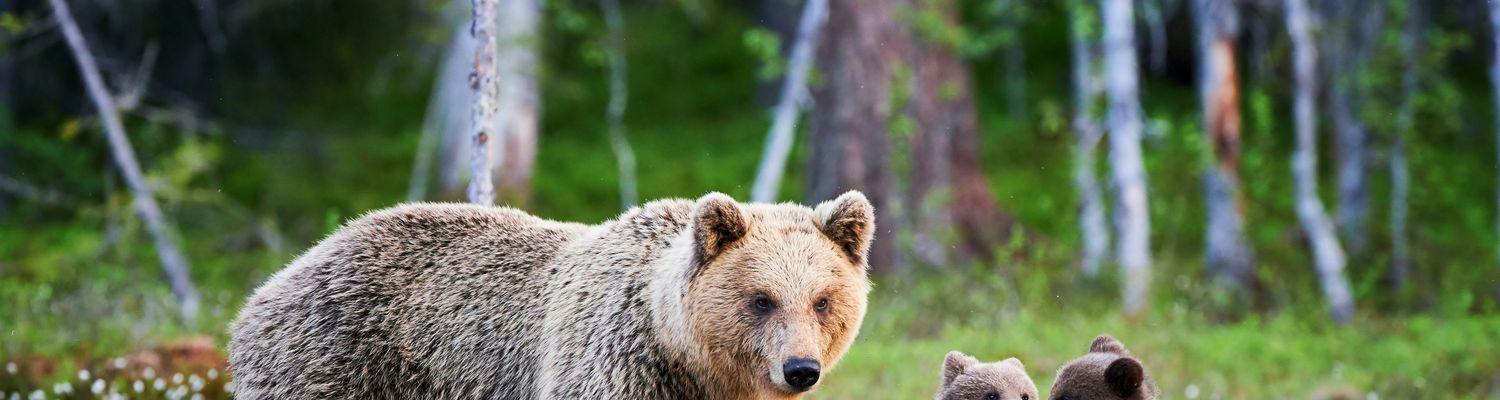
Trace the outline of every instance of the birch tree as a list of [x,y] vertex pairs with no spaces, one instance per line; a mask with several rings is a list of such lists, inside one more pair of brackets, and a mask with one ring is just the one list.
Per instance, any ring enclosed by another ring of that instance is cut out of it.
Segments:
[[1422,52],[1420,46],[1424,11],[1422,1],[1407,2],[1406,20],[1401,34],[1400,51],[1407,56],[1402,58],[1402,98],[1396,116],[1396,130],[1391,135],[1390,153],[1388,161],[1390,185],[1389,222],[1389,233],[1391,245],[1391,258],[1387,273],[1387,279],[1393,289],[1398,292],[1405,288],[1410,267],[1410,253],[1407,226],[1409,183],[1409,170],[1406,156],[1408,136],[1414,134],[1415,104],[1419,88],[1418,67]]
[[1321,285],[1333,318],[1338,323],[1347,323],[1355,310],[1348,282],[1344,275],[1346,257],[1335,233],[1333,225],[1325,212],[1317,191],[1317,167],[1315,98],[1316,94],[1316,49],[1310,30],[1312,17],[1305,0],[1285,0],[1286,24],[1292,40],[1294,87],[1294,113],[1296,137],[1296,148],[1293,158],[1293,169],[1295,184],[1295,209],[1309,240]]
[[1244,234],[1244,206],[1240,187],[1239,164],[1241,145],[1241,123],[1238,75],[1236,66],[1234,45],[1238,30],[1238,17],[1234,2],[1229,0],[1193,0],[1192,6],[1197,24],[1200,65],[1199,88],[1203,119],[1204,141],[1208,146],[1209,165],[1203,176],[1207,222],[1205,244],[1205,265],[1210,275],[1222,284],[1242,289],[1254,278],[1253,256]]
[[[1497,121],[1495,125],[1497,140],[1500,140],[1500,2],[1488,1],[1488,8],[1490,19],[1492,54],[1491,64],[1489,72],[1493,87],[1493,95],[1495,99],[1496,115]],[[1496,196],[1497,220],[1496,228],[1500,230],[1500,180],[1497,180]],[[1500,257],[1500,242],[1496,242],[1497,257]],[[1497,142],[1497,155],[1500,155],[1500,142]],[[1500,170],[1500,161],[1497,161],[1497,170]],[[1500,288],[1497,288],[1497,296],[1500,296]]]
[[1070,38],[1074,100],[1072,123],[1075,138],[1073,184],[1079,196],[1078,221],[1083,243],[1081,267],[1086,276],[1095,276],[1108,254],[1110,238],[1105,215],[1105,209],[1096,171],[1096,154],[1103,135],[1094,112],[1094,106],[1099,96],[1099,77],[1095,69],[1094,54],[1097,49],[1094,27],[1098,20],[1097,12],[1084,0],[1069,0]]
[[473,8],[473,23],[471,33],[476,42],[473,64],[473,72],[469,80],[471,90],[475,93],[471,120],[472,140],[471,177],[467,193],[469,202],[482,205],[492,205],[494,200],[494,192],[491,174],[490,145],[494,130],[493,117],[496,112],[496,86],[494,82],[495,48],[495,40],[491,32],[493,28],[496,9],[496,0],[472,0]]
[[1354,254],[1363,253],[1368,243],[1368,217],[1370,208],[1368,159],[1369,127],[1359,117],[1359,111],[1364,104],[1363,98],[1367,93],[1355,77],[1367,65],[1370,50],[1379,37],[1379,27],[1385,5],[1385,1],[1373,1],[1366,3],[1338,1],[1323,1],[1324,12],[1329,24],[1321,36],[1327,61],[1323,69],[1328,80],[1327,94],[1335,137],[1337,200],[1336,226],[1347,249]]
[[1104,31],[1105,70],[1108,104],[1107,123],[1109,128],[1110,160],[1115,185],[1117,258],[1124,274],[1123,307],[1127,314],[1136,314],[1145,310],[1151,276],[1150,227],[1146,178],[1140,142],[1143,126],[1142,113],[1138,95],[1138,67],[1131,0],[1102,0],[1101,6]]
[[622,207],[627,208],[634,206],[637,201],[636,167],[634,154],[626,136],[623,118],[626,108],[628,96],[626,80],[626,62],[624,50],[625,33],[618,0],[599,0],[603,11],[607,32],[605,43],[605,51],[608,61],[608,75],[610,86],[610,96],[607,110],[608,138],[619,165],[619,182]]
[[64,0],[49,0],[54,12],[54,16],[78,66],[81,77],[103,123],[106,136],[114,160],[132,193],[135,210],[146,226],[153,239],[155,249],[160,260],[162,269],[168,280],[183,319],[190,323],[195,320],[200,302],[200,296],[190,277],[190,265],[175,244],[175,231],[165,220],[154,198],[154,193],[142,173],[115,105],[113,95],[109,92],[85,39]]
[[813,57],[822,27],[827,18],[827,0],[806,0],[797,31],[797,35],[788,62],[789,68],[781,87],[780,99],[775,109],[772,126],[767,135],[766,144],[752,189],[751,198],[752,202],[775,202],[792,145],[799,111],[807,100],[806,77],[811,66]]

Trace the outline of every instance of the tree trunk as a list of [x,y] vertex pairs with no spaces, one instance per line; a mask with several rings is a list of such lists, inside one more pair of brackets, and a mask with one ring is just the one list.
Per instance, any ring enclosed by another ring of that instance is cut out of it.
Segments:
[[896,251],[895,233],[903,226],[897,212],[902,209],[897,197],[890,161],[893,155],[889,124],[894,116],[892,108],[892,87],[897,65],[903,63],[910,39],[895,17],[896,6],[893,0],[836,0],[831,2],[823,42],[818,48],[817,61],[826,79],[812,91],[816,112],[810,112],[811,153],[808,171],[808,201],[814,203],[831,199],[846,190],[861,189],[876,206],[878,226],[870,258],[871,269],[877,273],[904,273],[906,265]]
[[1107,116],[1109,129],[1110,157],[1117,200],[1117,257],[1124,274],[1123,307],[1126,314],[1138,314],[1146,309],[1151,274],[1150,227],[1146,178],[1140,142],[1143,123],[1138,95],[1138,66],[1134,33],[1132,2],[1128,0],[1102,0],[1101,6],[1104,29],[1104,46],[1109,110]]
[[[468,28],[471,23],[468,18],[455,16],[455,28],[431,91],[423,125],[423,136],[420,142],[408,195],[408,201],[417,201],[426,198],[428,189],[427,181],[433,174],[430,170],[434,163],[432,153],[437,152],[439,187],[441,193],[448,195],[460,193],[466,184],[469,175],[472,107],[474,95],[468,83],[472,67],[471,60],[477,42]],[[467,8],[469,0],[458,0]]]
[[1293,159],[1293,169],[1295,181],[1296,211],[1309,239],[1320,280],[1333,318],[1338,323],[1347,323],[1354,312],[1352,295],[1344,273],[1346,258],[1317,192],[1316,140],[1315,135],[1317,125],[1314,100],[1316,95],[1316,49],[1309,30],[1310,16],[1305,0],[1286,0],[1286,24],[1293,43],[1294,79],[1295,83],[1294,116],[1296,124],[1296,149]]
[[64,0],[50,0],[57,21],[78,65],[82,79],[104,125],[106,135],[115,161],[133,194],[135,208],[152,236],[157,254],[160,259],[162,270],[166,274],[184,320],[190,324],[196,317],[200,301],[200,296],[190,277],[190,268],[185,258],[174,243],[175,233],[171,226],[167,224],[154,198],[153,191],[145,180],[115,106],[113,97],[108,91],[92,55],[69,9]]
[[1369,50],[1377,40],[1384,3],[1379,1],[1361,4],[1338,1],[1325,1],[1325,15],[1329,20],[1329,29],[1322,34],[1327,61],[1324,70],[1329,82],[1328,98],[1335,132],[1338,205],[1336,219],[1339,232],[1350,253],[1358,255],[1364,253],[1368,243],[1368,217],[1370,208],[1368,168],[1368,128],[1358,116],[1362,99],[1366,92],[1357,81],[1357,76],[1366,66]]
[[1204,123],[1204,141],[1209,147],[1210,166],[1204,174],[1204,184],[1207,221],[1205,244],[1205,265],[1209,273],[1219,282],[1238,289],[1245,289],[1254,278],[1253,255],[1244,234],[1244,207],[1240,188],[1239,163],[1241,148],[1241,123],[1238,76],[1236,67],[1234,45],[1238,29],[1238,19],[1234,3],[1228,0],[1194,0],[1193,7],[1198,24],[1200,66],[1199,87]]
[[618,0],[599,0],[603,10],[608,33],[605,44],[609,67],[610,98],[607,108],[608,137],[619,166],[619,180],[622,208],[629,208],[635,205],[638,197],[637,190],[635,160],[633,150],[627,140],[623,118],[626,108],[628,96],[626,78],[627,62],[625,58],[623,18],[620,11]]
[[470,77],[470,88],[475,94],[471,121],[472,139],[471,177],[468,190],[468,199],[471,204],[492,205],[494,201],[494,190],[491,174],[490,146],[495,127],[493,117],[497,111],[495,78],[494,74],[496,42],[491,32],[494,25],[496,10],[496,0],[472,0],[473,8],[473,26],[471,32],[477,43],[473,63],[473,73]]
[[1406,20],[1400,43],[1404,57],[1402,67],[1402,101],[1397,113],[1397,130],[1393,132],[1389,160],[1390,186],[1389,232],[1392,250],[1391,259],[1386,276],[1388,287],[1394,292],[1399,293],[1405,289],[1410,267],[1410,255],[1407,225],[1409,182],[1409,171],[1406,155],[1407,137],[1414,133],[1415,100],[1419,90],[1418,63],[1422,56],[1421,39],[1424,11],[1422,2],[1409,2],[1407,6]]
[[[994,249],[1008,238],[1013,221],[1000,209],[980,166],[977,116],[971,92],[972,84],[968,67],[955,48],[945,44],[916,40],[908,59],[913,66],[911,98],[906,110],[914,128],[908,143],[911,159],[907,198],[915,242],[914,253],[932,265],[945,265],[951,262],[991,256]],[[959,25],[956,0],[926,2],[917,7],[935,7],[930,11],[943,16],[948,24]]]
[[1099,95],[1099,78],[1093,61],[1097,46],[1090,31],[1094,27],[1087,21],[1097,21],[1097,12],[1084,0],[1069,0],[1072,61],[1072,80],[1075,93],[1072,123],[1075,137],[1073,183],[1079,196],[1079,229],[1082,236],[1083,248],[1081,267],[1085,275],[1095,277],[1108,254],[1110,241],[1103,200],[1096,173],[1096,153],[1103,134],[1093,111]]
[[788,62],[789,70],[782,84],[780,99],[774,111],[773,124],[767,136],[766,144],[752,189],[751,200],[755,202],[774,202],[777,198],[787,159],[792,146],[798,112],[805,103],[807,76],[822,27],[827,18],[828,0],[807,0],[798,28],[796,39]]
[[[1496,120],[1495,125],[1497,141],[1497,155],[1500,155],[1500,2],[1490,1],[1489,6],[1492,41],[1492,63],[1489,71],[1493,86],[1496,111]],[[1496,194],[1497,208],[1497,229],[1500,229],[1500,184],[1497,184]],[[1500,259],[1500,242],[1497,242],[1497,259]],[[1500,158],[1497,158],[1497,170],[1500,170]],[[1497,288],[1497,298],[1500,298],[1500,288]]]
[[501,137],[500,144],[491,150],[502,154],[494,169],[496,190],[503,204],[521,207],[530,206],[531,182],[538,146],[539,102],[537,67],[540,38],[538,31],[541,9],[540,0],[505,0],[501,6],[497,27],[500,112],[497,120]]

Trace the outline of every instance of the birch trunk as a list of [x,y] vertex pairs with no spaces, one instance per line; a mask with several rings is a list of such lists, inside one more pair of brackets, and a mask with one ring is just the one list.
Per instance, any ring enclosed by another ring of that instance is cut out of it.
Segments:
[[472,136],[471,177],[468,190],[468,199],[471,204],[492,205],[494,201],[494,192],[491,172],[490,147],[494,130],[493,117],[496,112],[496,86],[494,82],[495,51],[496,45],[492,31],[496,13],[496,0],[472,0],[473,8],[473,26],[471,32],[477,43],[473,61],[473,72],[469,80],[471,90],[475,93],[471,122]]
[[626,108],[628,96],[626,80],[626,70],[627,66],[624,51],[624,35],[623,18],[620,11],[618,0],[599,0],[604,15],[608,33],[605,44],[609,67],[610,97],[607,109],[608,137],[619,166],[619,180],[622,208],[630,208],[637,203],[636,171],[634,153],[627,139],[623,119]]
[[1383,17],[1385,2],[1375,1],[1367,4],[1336,1],[1323,2],[1327,8],[1324,15],[1330,20],[1329,28],[1323,36],[1328,63],[1324,68],[1328,81],[1328,99],[1335,132],[1338,205],[1335,224],[1348,251],[1357,255],[1364,252],[1368,243],[1368,216],[1370,212],[1368,149],[1369,128],[1358,116],[1366,92],[1355,77],[1366,67],[1370,49],[1378,39],[1380,22]]
[[1096,156],[1102,133],[1093,109],[1099,95],[1099,77],[1095,70],[1094,53],[1097,49],[1090,21],[1097,21],[1097,15],[1085,0],[1070,0],[1068,4],[1070,16],[1070,43],[1072,54],[1072,78],[1074,93],[1074,114],[1072,120],[1075,139],[1073,184],[1079,196],[1079,230],[1082,236],[1082,253],[1081,268],[1085,275],[1095,277],[1108,254],[1110,241],[1103,200],[1096,173]]
[[807,94],[806,79],[823,25],[827,18],[828,8],[827,0],[807,0],[797,30],[797,35],[789,60],[789,71],[783,80],[779,101],[775,109],[773,123],[766,140],[766,144],[752,189],[751,201],[768,203],[776,201],[786,163],[792,147],[798,113],[805,103]]
[[176,232],[167,224],[154,198],[153,191],[145,180],[116,109],[113,98],[106,86],[85,40],[64,0],[50,0],[56,20],[77,63],[84,83],[102,121],[112,154],[134,197],[134,206],[153,238],[154,246],[184,320],[191,323],[196,317],[200,301],[200,296],[190,277],[190,266],[174,242]]
[[1317,192],[1316,140],[1315,135],[1317,124],[1315,110],[1316,82],[1316,50],[1310,31],[1310,13],[1305,0],[1286,0],[1286,24],[1293,43],[1294,78],[1295,85],[1294,112],[1296,127],[1296,148],[1293,158],[1293,169],[1295,181],[1296,211],[1309,239],[1321,284],[1333,318],[1338,323],[1347,323],[1354,312],[1352,295],[1344,273],[1346,258]]
[[1138,67],[1132,5],[1131,0],[1102,0],[1101,6],[1104,29],[1104,45],[1108,102],[1109,106],[1107,117],[1109,129],[1111,167],[1113,172],[1117,205],[1117,257],[1124,274],[1123,297],[1124,311],[1128,314],[1138,314],[1146,309],[1151,273],[1149,205],[1140,141],[1143,128],[1142,112],[1138,97]]
[[[1496,111],[1496,121],[1497,155],[1500,155],[1500,2],[1490,1],[1488,5],[1490,17],[1492,39],[1492,58],[1489,72],[1493,87]],[[1497,185],[1496,199],[1497,203],[1497,229],[1500,229],[1500,185]],[[1497,242],[1497,257],[1500,257],[1500,242]],[[1497,158],[1497,170],[1500,170],[1500,158]],[[1497,288],[1497,297],[1500,297],[1500,288]]]
[[1409,182],[1409,172],[1406,154],[1408,136],[1414,134],[1415,101],[1419,90],[1419,82],[1417,66],[1422,54],[1420,47],[1424,11],[1421,2],[1409,2],[1407,8],[1406,19],[1400,42],[1402,53],[1406,55],[1403,62],[1402,79],[1402,100],[1397,115],[1397,130],[1393,132],[1389,159],[1390,187],[1389,232],[1392,249],[1392,256],[1387,273],[1387,280],[1391,289],[1398,294],[1405,289],[1410,267],[1410,255],[1407,225]]
[[1253,255],[1244,234],[1244,208],[1240,186],[1239,163],[1241,148],[1241,122],[1238,75],[1236,67],[1234,45],[1238,29],[1238,16],[1233,2],[1228,0],[1193,0],[1193,9],[1198,27],[1198,46],[1200,62],[1199,90],[1203,116],[1204,142],[1208,145],[1209,169],[1203,173],[1206,211],[1205,265],[1208,271],[1218,282],[1239,289],[1246,288],[1254,278]]

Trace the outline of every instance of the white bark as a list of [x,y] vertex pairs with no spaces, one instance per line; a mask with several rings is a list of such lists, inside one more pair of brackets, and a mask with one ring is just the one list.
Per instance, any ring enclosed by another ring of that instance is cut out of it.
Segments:
[[1393,288],[1398,292],[1405,288],[1410,266],[1410,254],[1407,230],[1407,220],[1409,185],[1409,171],[1406,156],[1407,137],[1414,132],[1415,101],[1419,88],[1417,65],[1421,55],[1418,43],[1420,39],[1422,22],[1422,5],[1416,1],[1407,4],[1408,10],[1400,44],[1404,58],[1402,75],[1403,97],[1397,115],[1397,127],[1392,136],[1389,164],[1391,198],[1389,206],[1389,230],[1392,252],[1387,278]]
[[1069,0],[1072,61],[1072,78],[1075,95],[1072,123],[1075,137],[1074,154],[1075,158],[1073,184],[1079,196],[1079,229],[1082,236],[1082,253],[1081,268],[1085,275],[1091,277],[1096,276],[1109,251],[1110,235],[1106,221],[1105,208],[1096,173],[1096,153],[1103,134],[1092,109],[1099,95],[1099,79],[1094,60],[1094,53],[1097,47],[1090,22],[1096,20],[1090,7],[1084,0]]
[[1239,87],[1234,54],[1235,35],[1238,30],[1238,18],[1234,2],[1227,0],[1193,0],[1192,9],[1197,23],[1200,64],[1199,88],[1203,122],[1203,143],[1207,146],[1208,166],[1204,174],[1204,187],[1206,211],[1205,266],[1219,283],[1243,288],[1253,277],[1253,255],[1245,238],[1237,160],[1240,147]]
[[1310,241],[1317,270],[1333,319],[1340,323],[1348,322],[1354,311],[1352,295],[1344,273],[1346,257],[1317,193],[1316,139],[1315,134],[1317,126],[1315,110],[1316,82],[1316,49],[1311,36],[1309,11],[1305,0],[1285,0],[1287,25],[1293,44],[1294,78],[1295,83],[1294,114],[1296,126],[1296,148],[1293,158],[1293,169],[1295,181],[1296,211]]
[[496,11],[496,0],[472,0],[473,8],[473,24],[471,32],[477,43],[473,61],[473,72],[469,80],[470,88],[475,94],[471,118],[472,138],[471,175],[468,191],[468,199],[471,204],[492,205],[494,201],[493,181],[491,175],[490,147],[495,127],[493,117],[497,111],[496,86],[494,82],[494,72],[496,43],[491,31],[494,26]]
[[50,0],[56,20],[77,63],[87,91],[97,109],[103,123],[112,154],[134,197],[134,206],[153,238],[154,245],[163,271],[167,277],[183,318],[191,323],[196,317],[200,301],[200,296],[190,277],[190,266],[173,241],[175,237],[172,227],[167,224],[154,198],[153,191],[145,180],[130,144],[112,97],[107,88],[84,38],[64,0]]
[[623,18],[620,11],[618,0],[599,0],[603,10],[608,33],[605,46],[609,65],[610,97],[607,110],[608,137],[619,166],[619,179],[622,208],[630,208],[637,203],[636,167],[634,153],[627,139],[623,120],[628,98],[626,75],[627,64],[625,59]]
[[775,109],[772,126],[766,140],[766,144],[752,189],[751,201],[767,203],[776,201],[786,163],[792,147],[798,113],[808,99],[806,79],[820,34],[828,12],[827,0],[806,0],[788,63],[788,73],[783,81],[779,101]]
[[[1490,72],[1494,93],[1497,121],[1496,126],[1496,137],[1500,140],[1500,2],[1488,1],[1492,34],[1492,60]],[[1497,212],[1500,212],[1500,185],[1497,185],[1496,200]],[[1496,228],[1500,230],[1500,214],[1497,214],[1497,221]],[[1497,155],[1500,155],[1500,142],[1497,142]],[[1496,242],[1497,251],[1500,251],[1500,242]],[[1497,161],[1497,171],[1500,171],[1500,161]],[[1500,296],[1500,289],[1497,289],[1497,296]],[[1500,184],[1499,179],[1496,184]]]
[[1107,117],[1109,128],[1110,160],[1114,178],[1117,207],[1117,258],[1124,274],[1123,297],[1125,313],[1130,314],[1143,312],[1147,304],[1151,270],[1149,209],[1146,179],[1140,141],[1143,128],[1142,112],[1138,96],[1139,87],[1132,4],[1131,0],[1102,0],[1101,6],[1104,29],[1104,45],[1109,109]]

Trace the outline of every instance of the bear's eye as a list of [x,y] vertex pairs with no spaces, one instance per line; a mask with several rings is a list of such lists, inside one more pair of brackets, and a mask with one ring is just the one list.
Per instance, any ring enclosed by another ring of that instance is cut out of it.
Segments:
[[752,302],[752,306],[756,311],[764,313],[774,310],[775,306],[774,302],[764,295],[755,297]]
[[827,310],[829,302],[827,298],[822,298],[817,301],[814,305],[814,309],[819,312]]
[[998,393],[992,392],[988,393],[984,396],[984,400],[999,400],[1000,397]]

